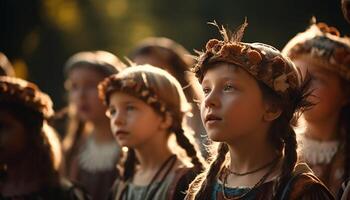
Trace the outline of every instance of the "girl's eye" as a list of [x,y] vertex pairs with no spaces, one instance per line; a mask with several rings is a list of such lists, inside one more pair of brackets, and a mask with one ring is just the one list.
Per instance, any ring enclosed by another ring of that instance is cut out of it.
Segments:
[[210,88],[204,87],[203,86],[203,90],[202,88],[204,94],[209,94],[210,90]]
[[127,105],[126,108],[127,111],[132,111],[136,109],[136,107],[132,105]]
[[109,117],[113,116],[116,112],[117,111],[113,108],[109,108],[106,112],[106,116]]
[[234,86],[230,85],[225,85],[224,87],[224,91],[231,91],[236,89]]

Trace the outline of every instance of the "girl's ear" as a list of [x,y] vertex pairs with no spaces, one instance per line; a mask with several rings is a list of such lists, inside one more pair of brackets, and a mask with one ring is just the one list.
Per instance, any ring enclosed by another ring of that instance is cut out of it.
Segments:
[[170,112],[166,112],[160,125],[160,128],[166,130],[170,128],[173,123],[173,118]]
[[266,107],[265,112],[263,116],[263,120],[266,122],[270,122],[276,119],[281,115],[282,111],[280,107],[275,104],[267,104]]

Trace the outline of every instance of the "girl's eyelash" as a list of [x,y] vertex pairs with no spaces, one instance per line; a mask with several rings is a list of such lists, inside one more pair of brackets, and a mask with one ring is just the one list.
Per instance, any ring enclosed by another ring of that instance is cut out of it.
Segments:
[[237,88],[233,85],[231,84],[227,84],[224,86],[224,90],[229,89],[235,89]]

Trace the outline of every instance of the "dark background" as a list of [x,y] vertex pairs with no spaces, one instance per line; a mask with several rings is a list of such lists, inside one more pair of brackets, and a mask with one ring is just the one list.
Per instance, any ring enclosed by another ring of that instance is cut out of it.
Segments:
[[7,55],[15,67],[16,72],[19,77],[25,78],[38,84],[42,90],[50,94],[55,103],[55,108],[58,109],[65,105],[63,83],[64,79],[62,67],[69,56],[78,51],[91,50],[107,50],[121,57],[125,57],[135,44],[142,39],[149,36],[165,36],[175,40],[185,46],[191,53],[193,49],[202,49],[209,38],[218,37],[218,31],[213,27],[206,24],[206,22],[215,20],[219,23],[235,29],[247,17],[249,25],[243,40],[247,42],[261,42],[270,44],[281,49],[287,41],[297,33],[306,29],[312,16],[316,16],[318,21],[322,21],[336,27],[345,35],[349,34],[350,28],[342,16],[339,0],[224,0],[104,0],[0,0],[0,50]]

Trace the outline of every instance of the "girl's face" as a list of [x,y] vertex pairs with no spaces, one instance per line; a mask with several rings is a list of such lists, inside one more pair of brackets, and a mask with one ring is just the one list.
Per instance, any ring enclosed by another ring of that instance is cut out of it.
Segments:
[[0,114],[0,163],[7,163],[11,161],[11,160],[15,160],[24,150],[26,146],[26,142],[27,138],[25,130],[25,127],[11,114],[7,112],[1,111]]
[[325,69],[322,64],[311,58],[305,57],[301,57],[292,61],[296,64],[296,66],[300,67],[304,75],[308,71],[313,79],[311,83],[312,95],[314,95],[310,97],[310,101],[317,104],[313,108],[309,110],[304,113],[305,120],[309,122],[322,122],[325,120],[329,120],[330,117],[338,117],[338,115],[343,106],[348,102],[346,95],[341,85],[341,80],[339,76],[333,72]]
[[248,134],[255,133],[262,128],[263,121],[263,117],[265,110],[265,105],[263,99],[262,93],[256,80],[244,70],[239,67],[232,66],[222,63],[223,64],[218,64],[207,71],[203,78],[202,85],[204,96],[204,100],[201,105],[201,117],[209,137],[210,138],[215,141],[226,142],[228,143],[233,142],[238,138],[248,136]]
[[105,118],[105,112],[106,108],[100,100],[98,96],[98,91],[97,87],[98,83],[104,79],[104,76],[92,69],[83,66],[79,66],[71,70],[68,76],[68,80],[70,85],[69,88],[69,99],[72,104],[76,107],[77,111],[78,117],[85,121],[90,121],[95,122]]
[[130,95],[119,92],[115,92],[110,97],[110,102],[108,112],[110,116],[110,120],[112,132],[118,143],[122,146],[133,148],[138,148],[143,145],[148,143],[156,138],[162,137],[162,134],[159,132],[165,131],[163,119],[159,114],[154,111],[154,109],[141,100]]

